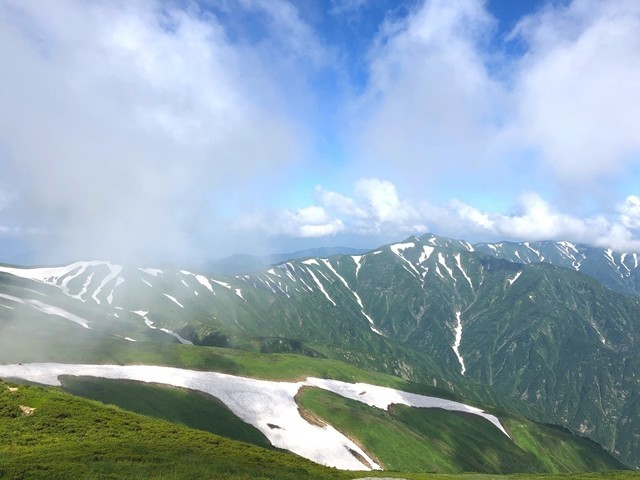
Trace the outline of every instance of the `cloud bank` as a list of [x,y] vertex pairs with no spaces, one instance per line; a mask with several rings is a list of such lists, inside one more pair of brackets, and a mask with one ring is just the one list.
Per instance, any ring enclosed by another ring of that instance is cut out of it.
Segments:
[[369,178],[358,180],[353,189],[353,196],[325,190],[320,186],[315,187],[315,204],[292,211],[288,210],[264,212],[254,212],[241,218],[235,228],[249,230],[258,229],[271,236],[320,237],[335,235],[352,235],[368,237],[389,237],[434,232],[444,235],[463,237],[475,241],[517,240],[566,240],[624,251],[640,251],[640,197],[632,195],[615,205],[615,214],[598,213],[585,217],[577,217],[554,207],[536,193],[521,194],[510,213],[485,211],[455,199],[444,205],[436,205],[400,197],[394,184],[385,180]]

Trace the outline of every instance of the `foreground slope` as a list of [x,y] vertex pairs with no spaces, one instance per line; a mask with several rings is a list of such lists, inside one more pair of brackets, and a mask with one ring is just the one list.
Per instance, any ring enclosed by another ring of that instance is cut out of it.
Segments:
[[[84,376],[71,382],[81,383],[86,376],[160,383],[191,388],[219,398],[237,416],[260,430],[274,446],[284,448],[320,463],[352,470],[376,469],[382,466],[396,470],[451,472],[474,471],[499,473],[522,472],[564,472],[620,469],[625,468],[593,443],[505,414],[511,428],[507,431],[497,417],[480,409],[454,401],[414,394],[364,383],[349,383],[328,379],[308,378],[302,382],[271,382],[208,372],[201,372],[164,367],[137,366],[40,364],[0,365],[0,376],[59,386],[61,375]],[[318,391],[328,395],[329,403],[317,403]],[[109,393],[118,396],[118,383],[109,385]],[[326,422],[318,423],[317,418],[324,418]],[[125,389],[130,384],[120,384]],[[315,420],[308,413],[313,412]]]
[[266,479],[331,479],[352,478],[343,473],[326,468],[296,456],[225,439],[219,436],[131,413],[96,402],[80,399],[50,388],[0,383],[0,410],[3,420],[0,425],[0,478],[56,479],[81,478],[88,479],[147,478],[170,479],[193,478],[223,478],[233,480]]

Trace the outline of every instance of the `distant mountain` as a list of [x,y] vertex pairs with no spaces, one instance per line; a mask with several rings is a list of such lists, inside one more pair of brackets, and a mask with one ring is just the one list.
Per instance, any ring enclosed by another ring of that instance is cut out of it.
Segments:
[[512,262],[529,264],[537,262],[544,262],[578,271],[594,278],[607,287],[619,292],[640,295],[640,254],[636,252],[615,252],[610,249],[597,248],[568,242],[536,241],[538,242],[503,242],[491,244],[478,244],[474,246],[476,250],[498,258],[506,259]]
[[235,275],[253,273],[287,261],[308,258],[326,258],[330,256],[339,254],[354,255],[366,252],[368,249],[360,249],[345,247],[324,247],[298,251],[291,253],[284,253],[261,256],[257,256],[245,254],[237,254],[208,262],[203,265],[202,270],[210,273],[231,276]]
[[0,308],[33,322],[10,323],[0,339],[0,361],[49,360],[60,352],[25,350],[24,344],[53,331],[86,339],[95,333],[129,342],[191,342],[197,345],[232,346],[269,352],[289,352],[340,360],[421,383],[440,386],[480,401],[494,402],[534,418],[557,422],[577,433],[593,438],[628,465],[640,466],[640,297],[631,294],[637,273],[637,255],[586,248],[562,242],[473,244],[428,234],[363,253],[313,257],[286,261],[260,272],[225,277],[182,270],[122,267],[105,262],[81,262],[63,267],[44,269],[0,268]]

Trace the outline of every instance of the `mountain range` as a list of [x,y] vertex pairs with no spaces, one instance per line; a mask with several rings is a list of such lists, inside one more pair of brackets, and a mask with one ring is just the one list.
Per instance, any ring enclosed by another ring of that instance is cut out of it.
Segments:
[[123,348],[146,349],[135,361],[157,359],[170,365],[179,359],[155,354],[169,345],[182,344],[181,348],[214,347],[267,354],[295,354],[306,358],[336,360],[371,371],[386,373],[481,405],[493,405],[538,422],[558,424],[577,435],[591,438],[629,467],[640,468],[640,278],[638,255],[563,242],[483,243],[478,244],[426,234],[365,252],[315,255],[279,261],[259,271],[226,276],[175,268],[158,268],[118,265],[102,261],[78,262],[67,266],[30,268],[6,265],[0,267],[0,304],[1,314],[0,363],[38,362],[97,363],[123,362]]

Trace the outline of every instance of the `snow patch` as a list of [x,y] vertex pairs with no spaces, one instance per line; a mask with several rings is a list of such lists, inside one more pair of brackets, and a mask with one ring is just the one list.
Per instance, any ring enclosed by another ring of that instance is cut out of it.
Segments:
[[507,279],[509,283],[509,285],[513,285],[514,282],[519,278],[522,273],[522,271],[520,271],[511,279]]
[[364,307],[361,300],[359,296],[355,291],[351,289],[346,281],[333,267],[327,259],[322,259],[326,266],[334,273],[343,284],[354,296],[357,302],[360,307],[360,310],[364,317],[369,321],[371,330],[375,333],[382,335],[382,333],[376,328],[372,318],[364,311]]
[[448,272],[451,278],[456,282],[456,278],[454,277],[452,269],[447,266],[445,260],[445,259],[442,253],[438,253],[438,263],[440,263]]
[[185,307],[174,297],[166,293],[163,293],[163,295],[172,301],[180,307],[183,308]]
[[322,284],[313,272],[309,269],[306,270],[309,272],[316,284],[327,299],[335,306],[337,306],[335,302],[328,294],[325,290],[323,285]]
[[159,269],[149,268],[139,268],[139,270],[152,276],[156,277],[161,274],[163,273],[163,271]]
[[461,257],[459,253],[454,255],[454,258],[456,261],[457,268],[462,272],[465,278],[468,282],[472,290],[473,290],[473,285],[471,280],[462,266],[461,261]]
[[356,277],[357,278],[359,271],[362,265],[361,262],[363,256],[357,256],[353,255],[355,256],[351,256],[356,265],[355,275]]
[[76,315],[61,308],[47,304],[38,300],[32,299],[24,299],[5,294],[0,294],[0,297],[20,304],[27,305],[46,314],[58,316],[78,324],[87,329],[90,329],[88,321]]
[[429,259],[434,250],[435,250],[434,247],[423,245],[423,250],[419,258],[418,263],[421,264],[425,261]]
[[118,277],[122,270],[122,266],[118,265],[114,265],[108,262],[103,263],[109,268],[109,273],[102,281],[98,288],[94,292],[91,297],[98,304],[100,304],[98,297],[104,287],[110,282],[117,277]]
[[461,312],[457,310],[456,315],[455,340],[452,348],[460,364],[461,368],[461,375],[464,375],[466,370],[463,357],[460,353],[459,348],[461,343],[462,335]]
[[[393,403],[420,408],[438,408],[469,413],[485,418],[508,436],[498,419],[478,408],[454,401],[404,392],[390,388],[361,383],[352,384],[334,380],[311,378],[296,383],[259,380],[212,372],[186,370],[170,367],[135,365],[129,366],[107,365],[70,365],[46,363],[42,364],[0,365],[0,377],[19,378],[46,385],[60,386],[59,375],[87,376],[165,384],[200,391],[220,399],[236,416],[260,430],[274,446],[288,450],[317,463],[345,470],[359,470],[380,469],[379,465],[359,447],[331,426],[318,427],[302,418],[294,398],[303,386],[317,387],[386,411]],[[349,450],[355,451],[367,461],[371,467],[367,467],[353,456]]]

